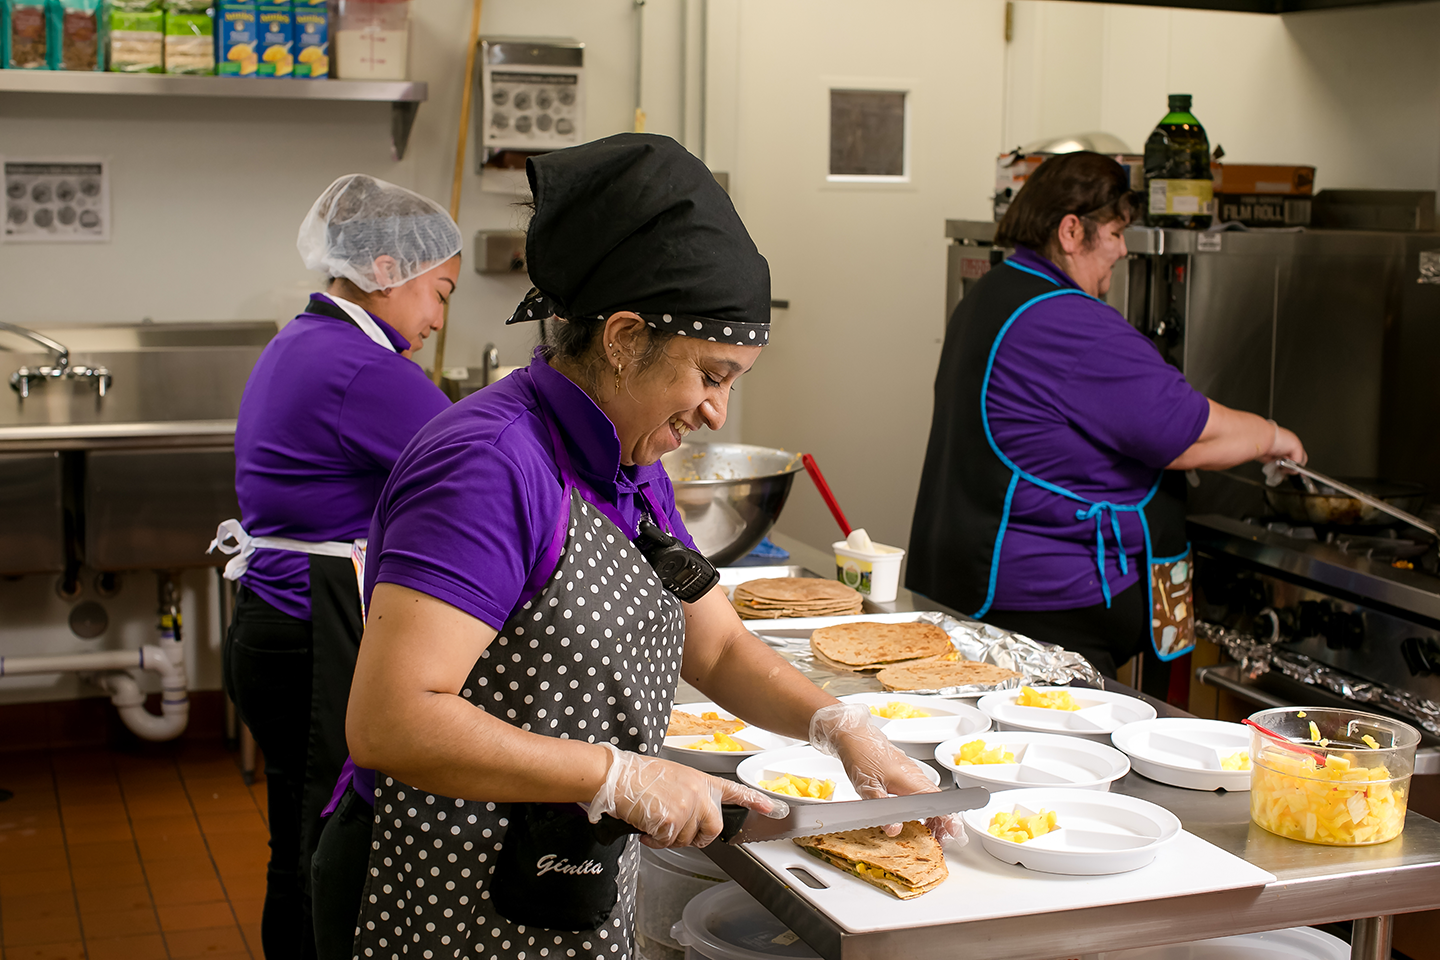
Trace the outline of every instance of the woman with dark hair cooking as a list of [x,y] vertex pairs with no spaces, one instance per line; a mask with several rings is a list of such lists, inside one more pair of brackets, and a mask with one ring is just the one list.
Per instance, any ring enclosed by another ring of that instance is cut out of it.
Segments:
[[[425,427],[401,457],[380,498],[370,533],[366,578],[369,612],[346,724],[355,765],[374,769],[374,824],[354,948],[360,957],[630,957],[637,850],[624,839],[605,844],[591,827],[606,813],[638,829],[650,846],[705,845],[720,833],[722,800],[781,815],[783,804],[745,787],[657,757],[677,680],[683,678],[747,722],[812,742],[839,758],[865,797],[933,789],[918,767],[877,732],[864,705],[838,704],[746,630],[720,588],[693,597],[640,551],[673,536],[670,551],[693,549],[674,506],[673,490],[658,460],[694,429],[723,425],[729,391],[768,342],[769,271],[727,198],[703,164],[665,136],[625,134],[527,160],[535,207],[527,238],[527,263],[535,287],[511,321],[548,320],[556,332],[530,365],[454,406]],[[363,775],[346,789],[342,806],[372,799]]]
[[244,522],[226,520],[211,547],[238,554],[226,565],[226,578],[240,580],[236,611],[223,650],[224,684],[265,755],[271,852],[261,934],[267,960],[315,956],[308,892],[309,862],[320,834],[321,814],[346,756],[344,713],[363,622],[351,543],[365,536],[381,487],[400,452],[423,424],[450,404],[410,357],[444,321],[444,309],[458,278],[461,235],[449,213],[427,198],[364,174],[336,179],[317,199],[301,225],[296,245],[307,267],[327,273],[331,283],[265,347],[246,385],[235,430],[236,488]]
[[1181,656],[1194,644],[1190,554],[1184,527],[1184,470],[1226,469],[1250,460],[1307,459],[1295,434],[1257,415],[1226,408],[1196,391],[1125,318],[1101,299],[1109,289],[1112,265],[1127,253],[1123,233],[1138,209],[1123,167],[1098,153],[1074,153],[1045,161],[1023,186],[997,229],[996,245],[1014,245],[1015,253],[980,279],[958,305],[949,323],[936,379],[934,415],[912,528],[907,586],[968,615],[1081,653],[1106,675],[1150,645],[1162,661]]

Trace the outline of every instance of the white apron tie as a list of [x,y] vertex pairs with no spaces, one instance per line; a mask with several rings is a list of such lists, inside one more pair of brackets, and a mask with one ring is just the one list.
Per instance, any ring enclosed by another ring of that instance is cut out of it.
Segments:
[[242,527],[239,520],[231,518],[218,525],[216,538],[210,543],[207,553],[212,553],[217,549],[228,555],[233,555],[225,567],[224,575],[227,580],[238,580],[247,572],[250,556],[258,549],[276,549],[309,554],[355,559],[357,545],[359,557],[363,558],[366,540],[362,539],[353,542],[343,541],[310,542],[281,537],[251,536]]

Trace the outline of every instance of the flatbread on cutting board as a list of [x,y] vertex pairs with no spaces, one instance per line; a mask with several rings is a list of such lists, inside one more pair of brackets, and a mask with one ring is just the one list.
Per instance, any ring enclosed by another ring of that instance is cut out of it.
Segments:
[[941,657],[889,665],[880,670],[876,677],[885,689],[892,691],[932,690],[971,685],[993,685],[1009,679],[1021,679],[1022,675],[1018,672],[990,664],[961,660],[951,660]]
[[679,710],[672,710],[666,736],[712,735],[716,733],[730,734],[746,728],[746,722],[735,719],[706,719],[700,716]]
[[831,661],[853,667],[865,667],[941,656],[954,649],[949,636],[937,625],[924,622],[893,623],[873,622],[855,622],[820,628],[813,632],[810,641],[811,649]]
[[809,577],[761,578],[741,584],[734,589],[732,602],[743,619],[770,619],[859,614],[863,609],[863,596],[853,589],[835,581]]
[[917,897],[943,883],[949,876],[941,846],[925,826],[917,821],[906,821],[897,837],[887,837],[880,826],[795,839],[795,843],[813,855],[903,899]]

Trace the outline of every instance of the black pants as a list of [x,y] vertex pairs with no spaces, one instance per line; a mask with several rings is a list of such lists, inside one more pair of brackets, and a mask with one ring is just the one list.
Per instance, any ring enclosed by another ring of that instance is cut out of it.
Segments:
[[263,752],[267,784],[270,857],[260,935],[266,960],[315,957],[315,949],[308,898],[302,883],[301,842],[302,805],[311,712],[312,666],[311,623],[285,614],[243,586],[238,593],[235,615],[227,635],[222,658],[225,687]]
[[1170,666],[1155,655],[1151,641],[1146,584],[1142,580],[1113,597],[1109,608],[1102,603],[1082,608],[1048,611],[991,610],[982,618],[986,622],[1043,642],[1058,644],[1085,657],[1106,677],[1115,678],[1118,667],[1140,652],[1144,654],[1142,691],[1164,701],[1168,692]]
[[315,941],[319,960],[350,960],[354,955],[355,929],[368,866],[374,817],[373,807],[349,787],[334,813],[326,820],[312,863],[312,888]]

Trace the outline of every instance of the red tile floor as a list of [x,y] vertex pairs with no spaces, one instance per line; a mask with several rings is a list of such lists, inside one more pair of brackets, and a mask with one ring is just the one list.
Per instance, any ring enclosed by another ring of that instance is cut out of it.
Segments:
[[218,744],[182,744],[162,755],[95,751],[43,751],[0,755],[0,786],[16,794],[0,805],[0,960],[156,960],[192,958],[260,960],[259,928],[268,854],[264,781],[247,788],[234,757]]

